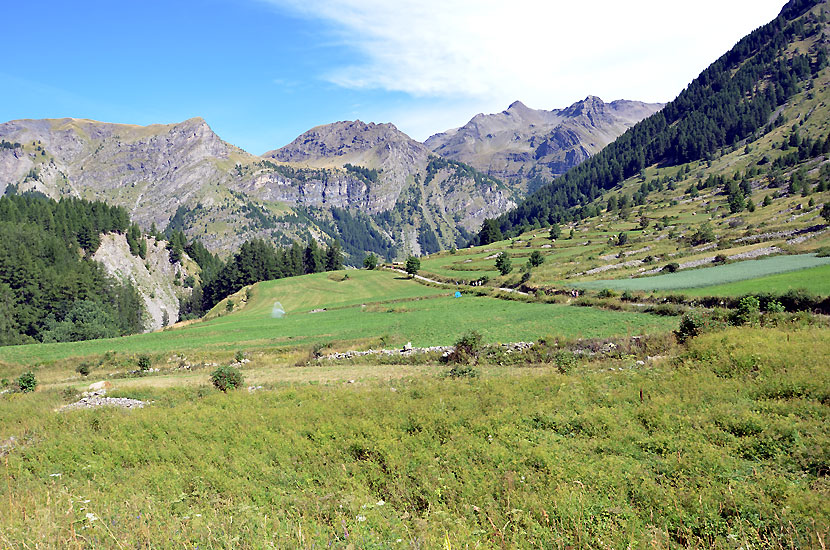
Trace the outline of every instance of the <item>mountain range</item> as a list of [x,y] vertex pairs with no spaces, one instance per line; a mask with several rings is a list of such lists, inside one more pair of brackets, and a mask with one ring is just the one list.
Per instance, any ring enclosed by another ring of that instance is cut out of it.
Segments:
[[0,124],[0,139],[9,145],[0,149],[0,195],[9,189],[40,192],[52,198],[74,196],[124,206],[144,229],[173,227],[201,240],[211,249],[226,253],[254,236],[283,244],[292,239],[342,240],[348,257],[356,264],[367,251],[391,258],[411,253],[420,254],[466,243],[485,218],[493,218],[513,208],[527,192],[588,157],[636,122],[662,106],[629,101],[604,102],[591,96],[562,110],[536,111],[516,102],[501,114],[475,116],[465,127],[438,134],[421,144],[392,125],[354,121],[336,122],[311,129],[287,145],[257,157],[220,139],[201,117],[166,125],[135,126],[79,119],[17,120]]

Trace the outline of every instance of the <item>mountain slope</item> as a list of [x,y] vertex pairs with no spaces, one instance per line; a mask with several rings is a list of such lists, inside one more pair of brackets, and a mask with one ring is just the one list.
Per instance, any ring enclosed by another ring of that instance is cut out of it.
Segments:
[[547,111],[531,109],[518,100],[501,113],[477,115],[462,127],[432,136],[424,144],[441,157],[462,161],[492,176],[525,188],[538,186],[539,182],[553,179],[595,154],[634,124],[659,110],[664,105],[622,100],[605,103],[598,97],[588,96],[585,100],[579,101],[564,109]]
[[819,74],[827,66],[827,2],[816,0],[793,0],[787,4],[776,19],[747,36],[708,68],[660,112],[639,123],[598,154],[527,198],[517,209],[499,218],[500,229],[513,233],[528,226],[582,218],[597,212],[587,207],[605,192],[652,165],[671,166],[701,160],[711,160],[722,154],[725,147],[755,141],[781,124],[776,111]]
[[391,124],[367,124],[360,121],[343,121],[313,128],[283,148],[265,153],[266,157],[298,167],[339,170],[360,177],[366,184],[363,201],[368,211],[372,212],[380,227],[406,250],[415,253],[432,252],[462,243],[467,232],[477,229],[484,219],[506,211],[515,204],[517,192],[496,179],[489,177],[462,163],[442,160],[434,156],[427,147],[409,137]]
[[[360,263],[367,250],[391,257],[459,244],[487,217],[494,217],[515,205],[513,193],[491,178],[467,178],[467,169],[441,172],[427,182],[430,151],[389,124],[340,123],[312,130],[287,147],[267,158],[253,156],[221,140],[201,118],[175,124],[144,127],[73,119],[11,121],[0,125],[0,138],[7,144],[0,148],[0,195],[11,187],[19,192],[37,191],[56,199],[68,196],[104,201],[127,208],[132,218],[146,228],[172,226],[192,237],[198,236],[210,249],[229,253],[250,238],[263,238],[281,244],[312,239],[324,242],[342,238],[352,262]],[[381,225],[365,215],[387,212]],[[367,178],[368,168],[380,170],[381,177]],[[346,223],[341,210],[349,211],[353,223]]]

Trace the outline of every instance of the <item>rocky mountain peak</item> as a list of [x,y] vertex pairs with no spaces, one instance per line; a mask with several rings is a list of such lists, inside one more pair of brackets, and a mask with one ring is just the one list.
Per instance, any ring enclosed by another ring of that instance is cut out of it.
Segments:
[[478,114],[462,127],[432,136],[424,143],[434,152],[449,159],[462,161],[498,179],[522,185],[528,183],[528,173],[550,179],[559,175],[601,149],[634,124],[662,108],[662,104],[647,104],[639,102],[618,101],[608,104],[598,97],[590,95],[562,110],[540,110],[529,108],[520,101],[515,101],[503,112],[492,114]]
[[402,147],[416,151],[421,154],[428,154],[428,150],[421,144],[399,130],[393,123],[366,123],[359,120],[353,121],[341,121],[315,127],[302,134],[291,143],[281,148],[267,152],[263,155],[284,162],[296,162],[307,163],[339,157],[348,157],[363,156],[372,151],[380,153],[382,148]]

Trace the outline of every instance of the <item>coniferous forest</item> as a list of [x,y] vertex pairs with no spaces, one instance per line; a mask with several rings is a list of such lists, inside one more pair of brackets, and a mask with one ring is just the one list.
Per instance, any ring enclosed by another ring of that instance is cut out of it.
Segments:
[[6,345],[42,341],[72,341],[123,335],[143,331],[143,306],[139,295],[129,283],[121,283],[107,276],[102,267],[90,257],[100,245],[100,233],[125,232],[130,226],[128,213],[123,208],[71,198],[57,202],[38,194],[6,195],[0,198],[0,344]]

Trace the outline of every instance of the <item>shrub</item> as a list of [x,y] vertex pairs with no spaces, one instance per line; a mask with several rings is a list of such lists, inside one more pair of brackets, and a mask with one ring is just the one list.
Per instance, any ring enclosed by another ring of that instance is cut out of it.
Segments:
[[243,385],[243,376],[239,370],[230,366],[219,366],[211,375],[211,379],[214,386],[221,391],[226,392],[231,389],[235,389]]
[[775,300],[770,300],[766,305],[765,310],[770,313],[783,313],[785,310],[784,306],[779,301]]
[[817,252],[817,257],[830,257],[830,246],[825,246],[827,247],[821,247]]
[[371,253],[364,258],[363,263],[364,267],[369,270],[373,270],[377,267],[378,263],[378,257]]
[[82,376],[86,377],[90,374],[91,368],[89,364],[87,363],[80,363],[76,368],[76,372],[77,372]]
[[137,361],[137,365],[141,371],[146,371],[150,369],[151,365],[151,360],[149,356],[144,354],[138,356]]
[[616,296],[616,294],[613,290],[606,288],[603,289],[598,292],[598,298],[612,298]]
[[625,290],[622,294],[621,296],[621,300],[631,302],[635,300],[634,296],[629,290]]
[[577,359],[573,353],[565,351],[559,351],[554,354],[553,361],[561,374],[568,374],[577,365]]
[[617,244],[618,246],[622,246],[626,245],[629,239],[628,234],[627,232],[621,232],[617,237]]
[[673,273],[679,270],[680,266],[677,262],[671,262],[663,267],[662,270],[669,273]]
[[455,363],[466,363],[477,362],[478,356],[481,350],[482,336],[479,332],[473,330],[466,333],[455,343],[455,349],[448,357],[448,361]]
[[16,380],[16,384],[19,390],[24,393],[33,392],[37,385],[37,381],[35,375],[32,371],[29,371],[24,373]]
[[699,335],[703,332],[705,326],[705,322],[701,314],[695,310],[690,310],[682,316],[678,329],[674,332],[679,342],[684,343],[689,339]]
[[473,365],[467,364],[462,364],[460,363],[455,365],[448,371],[447,376],[454,378],[475,378],[479,376],[479,372]]
[[754,296],[746,296],[740,299],[737,311],[735,313],[732,320],[734,325],[742,325],[754,323],[758,321],[760,309],[760,302],[758,298]]
[[528,262],[531,267],[538,267],[544,263],[545,259],[542,255],[539,250],[534,250],[531,254],[529,258],[529,262]]
[[234,357],[236,362],[242,362],[242,361],[245,357],[245,353],[241,350],[237,350]]

